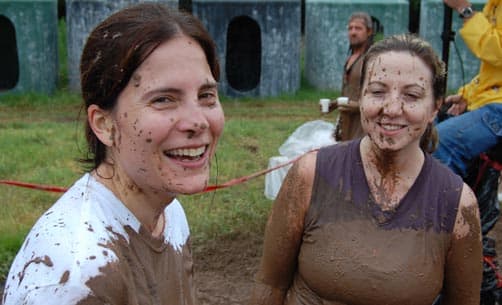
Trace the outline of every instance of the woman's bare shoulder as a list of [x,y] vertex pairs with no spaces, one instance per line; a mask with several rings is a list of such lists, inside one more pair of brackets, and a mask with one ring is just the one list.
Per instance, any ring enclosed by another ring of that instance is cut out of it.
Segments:
[[456,221],[454,229],[454,235],[458,240],[465,237],[474,230],[478,232],[480,225],[479,216],[479,212],[478,203],[475,195],[471,189],[468,185],[464,183],[460,199]]

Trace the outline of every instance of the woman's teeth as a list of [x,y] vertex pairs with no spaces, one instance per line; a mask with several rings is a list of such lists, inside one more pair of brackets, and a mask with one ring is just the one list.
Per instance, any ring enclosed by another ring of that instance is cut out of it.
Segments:
[[201,157],[204,153],[207,147],[203,146],[202,147],[196,148],[190,148],[174,149],[166,152],[166,155],[171,157],[180,158],[196,158]]
[[391,131],[400,129],[401,127],[402,129],[402,125],[386,124],[380,124],[380,125],[383,129]]

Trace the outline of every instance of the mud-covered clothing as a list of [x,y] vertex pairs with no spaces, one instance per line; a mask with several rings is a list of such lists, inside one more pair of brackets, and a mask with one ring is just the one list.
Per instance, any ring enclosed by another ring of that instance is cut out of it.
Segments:
[[432,304],[442,287],[447,254],[463,184],[462,180],[427,154],[424,164],[414,184],[394,211],[382,211],[372,199],[359,152],[359,141],[353,141],[346,145],[337,145],[321,149],[318,154],[311,203],[305,219],[304,233],[298,260],[298,268],[287,304],[353,304]]
[[489,0],[484,7],[482,12],[475,14],[467,20],[459,31],[464,41],[472,53],[481,61],[479,72],[470,83],[459,89],[458,93],[464,97],[468,103],[468,110],[474,110],[490,103],[502,103],[502,1],[498,0]]
[[173,305],[188,305],[195,304],[195,295],[192,283],[193,267],[189,243],[189,227],[182,207],[175,198],[164,210],[165,222],[164,232],[161,238],[154,238],[140,223],[137,219],[113,193],[89,174],[85,174],[39,219],[26,238],[10,269],[4,295],[4,305],[31,304],[57,305],[85,304],[146,305],[154,304]]
[[[362,137],[364,134],[360,120],[360,113],[358,109],[357,111],[351,111],[353,112],[345,111],[339,111],[338,122],[337,122],[334,134],[337,141],[345,141]],[[363,59],[362,61],[363,55],[360,55],[349,67],[348,58],[344,66],[344,71],[341,96],[345,96],[349,98],[349,100],[358,102],[360,98],[360,82]]]
[[[430,305],[443,288],[453,293],[453,304],[460,305],[479,303],[479,290],[481,270],[481,252],[478,259],[469,259],[473,266],[465,264],[468,251],[478,251],[472,247],[473,239],[479,240],[479,236],[470,236],[466,242],[453,238],[453,232],[463,187],[463,181],[427,153],[420,172],[412,186],[394,210],[385,211],[373,200],[365,174],[360,153],[360,139],[321,148],[317,155],[311,198],[304,220],[301,241],[289,238],[289,231],[297,230],[294,222],[287,225],[288,232],[268,232],[273,240],[268,246],[272,247],[262,260],[261,269],[256,280],[268,288],[263,294],[278,288],[286,293],[285,305],[372,305],[377,304],[394,305]],[[279,258],[270,254],[282,252],[288,258],[298,256],[294,261]],[[289,213],[294,213],[295,208],[280,213],[279,223]],[[471,273],[479,268],[479,276]],[[301,189],[301,185],[294,186]]]

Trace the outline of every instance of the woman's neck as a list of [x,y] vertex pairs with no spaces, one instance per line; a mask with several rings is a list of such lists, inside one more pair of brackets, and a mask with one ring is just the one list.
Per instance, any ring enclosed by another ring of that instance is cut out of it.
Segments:
[[162,234],[164,225],[164,211],[166,207],[174,198],[174,196],[168,198],[164,195],[160,196],[151,192],[147,192],[138,187],[124,172],[111,168],[113,165],[102,165],[91,173],[97,180],[108,188],[131,212],[139,221],[145,229],[155,235]]
[[412,149],[393,151],[381,150],[366,136],[361,142],[361,158],[369,187],[375,201],[384,209],[394,209],[409,190],[420,173],[424,160],[424,155],[422,151],[418,146]]

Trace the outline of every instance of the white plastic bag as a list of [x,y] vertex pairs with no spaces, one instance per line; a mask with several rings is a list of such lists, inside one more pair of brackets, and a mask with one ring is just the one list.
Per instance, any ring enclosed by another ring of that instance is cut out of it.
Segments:
[[[283,180],[292,164],[290,164],[272,171],[266,174],[265,179],[265,189],[264,193],[267,198],[272,200],[276,198],[278,192],[282,184]],[[286,164],[289,160],[289,158],[285,156],[276,156],[269,159],[268,169],[273,168],[281,164]]]
[[[296,129],[279,148],[280,156],[276,156],[269,159],[269,169],[285,163],[311,150],[336,143],[336,142],[332,136],[334,128],[334,124],[321,120],[316,120],[305,123]],[[265,176],[265,196],[269,199],[274,200],[291,165],[290,164],[270,172]]]

